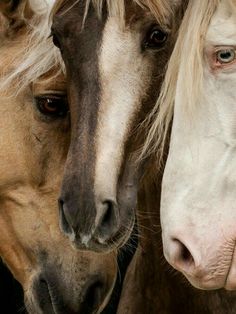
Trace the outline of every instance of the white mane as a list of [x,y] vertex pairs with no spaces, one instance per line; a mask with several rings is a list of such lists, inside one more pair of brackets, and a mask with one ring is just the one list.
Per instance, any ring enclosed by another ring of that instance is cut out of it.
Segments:
[[30,5],[33,11],[39,13],[41,11],[42,13],[46,12],[47,9],[51,10],[54,4],[55,4],[55,0],[29,0]]
[[[183,96],[183,105],[190,114],[202,89],[202,83],[203,69],[202,65],[203,55],[203,44],[205,39],[205,35],[209,26],[210,21],[221,0],[206,0],[202,1],[190,0],[179,32],[179,35],[173,52],[169,62],[165,78],[159,98],[155,106],[150,115],[145,122],[144,126],[149,128],[146,141],[143,148],[140,159],[144,158],[154,153],[157,154],[157,160],[162,162],[163,153],[168,142],[174,111],[174,105],[176,94],[177,81],[182,86]],[[235,0],[226,0],[233,4]],[[188,108],[190,103],[192,108]]]

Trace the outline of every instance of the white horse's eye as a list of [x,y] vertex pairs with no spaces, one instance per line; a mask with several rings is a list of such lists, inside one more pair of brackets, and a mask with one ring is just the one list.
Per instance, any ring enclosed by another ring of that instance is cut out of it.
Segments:
[[218,62],[222,64],[226,64],[230,63],[235,60],[236,56],[236,52],[235,49],[231,48],[227,49],[224,49],[217,51],[216,55],[217,59]]

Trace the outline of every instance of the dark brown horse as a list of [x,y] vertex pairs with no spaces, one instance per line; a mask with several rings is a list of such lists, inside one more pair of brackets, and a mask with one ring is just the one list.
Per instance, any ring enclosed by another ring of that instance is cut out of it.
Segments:
[[[236,293],[223,290],[211,291],[203,291],[193,288],[182,275],[173,270],[167,263],[163,255],[161,232],[159,214],[159,210],[161,175],[154,177],[150,174],[139,193],[138,208],[139,244],[136,252],[127,271],[123,287],[119,306],[117,314],[157,314],[227,314],[232,314],[236,313]],[[151,167],[153,173],[155,168]]]
[[[63,209],[65,216],[62,215],[65,229],[69,234],[73,233],[77,236],[76,245],[82,247],[79,232],[87,234],[85,223],[93,225],[92,221],[98,208],[93,204],[87,208],[86,197],[90,196],[94,199],[93,183],[95,172],[95,162],[103,149],[95,145],[97,138],[93,138],[94,133],[100,133],[95,129],[105,129],[105,122],[109,123],[109,116],[104,120],[98,119],[98,115],[108,113],[108,106],[115,106],[117,102],[127,117],[127,107],[131,106],[128,98],[120,102],[114,96],[127,97],[129,91],[135,95],[136,89],[128,89],[127,93],[122,93],[123,88],[131,86],[126,81],[127,77],[137,82],[137,76],[123,71],[129,64],[131,73],[135,63],[140,67],[137,51],[144,53],[142,61],[146,60],[146,53],[153,58],[158,67],[153,69],[154,84],[160,83],[155,71],[160,66],[160,62],[167,59],[171,49],[165,50],[165,46],[156,51],[137,49],[132,50],[133,59],[124,49],[126,41],[119,47],[119,34],[132,41],[128,34],[137,35],[136,39],[141,39],[138,24],[142,25],[143,11],[131,1],[126,2],[131,8],[135,6],[140,15],[139,23],[134,14],[132,20],[130,14],[126,24],[125,33],[119,28],[115,43],[112,39],[112,23],[115,19],[115,15],[104,21],[96,18],[96,13],[91,6],[83,29],[81,25],[84,17],[84,1],[80,1],[75,6],[72,13],[69,9],[72,3],[65,2],[61,9],[59,3],[53,29],[55,44],[61,48],[69,76],[69,92],[71,96],[71,109],[74,113],[73,123],[74,135],[71,144],[71,149],[67,165],[62,193]],[[212,314],[235,313],[236,307],[235,294],[222,291],[212,292],[199,292],[188,286],[182,278],[173,274],[165,263],[162,254],[159,214],[159,204],[161,173],[157,178],[150,175],[155,169],[151,162],[151,171],[147,171],[147,177],[144,178],[142,187],[140,187],[138,204],[139,246],[128,272],[125,283],[118,313],[139,314],[154,313],[190,314],[194,313]],[[109,150],[104,156],[111,158],[110,164],[104,159],[104,176],[108,179],[100,185],[102,189],[106,185],[111,186],[115,180],[111,175],[110,167],[116,163],[121,165],[119,169],[115,168],[118,173],[117,190],[119,210],[123,216],[127,213],[120,199],[124,192],[125,180],[125,175],[129,169],[129,157],[143,140],[144,133],[137,139],[133,133],[135,124],[141,121],[150,109],[151,104],[141,113],[141,108],[137,105],[137,111],[128,129],[134,137],[130,136],[124,142],[122,153],[117,156],[118,146],[109,154]],[[110,131],[104,132],[104,143],[114,139],[112,126],[116,127],[115,132],[120,136],[122,124],[117,125],[115,117],[110,123]],[[151,85],[147,92],[143,87],[144,97],[140,102],[144,105],[147,100],[154,101],[158,93],[158,86]],[[105,46],[108,47],[106,56],[107,66],[101,71],[102,75],[98,75],[98,69],[101,65],[101,56]],[[93,209],[92,213],[88,210],[87,220],[77,221],[77,212]],[[79,115],[83,114],[84,125],[80,130],[84,136],[79,136],[77,127]],[[81,178],[88,174],[87,179],[91,181],[89,187],[85,185],[78,190]],[[85,143],[82,157],[76,150],[77,140]],[[83,242],[93,249],[101,249],[92,242],[88,243],[89,237],[85,237]],[[113,52],[106,43],[109,39],[116,45],[117,53]],[[79,158],[83,158],[89,163],[82,168],[78,166]],[[109,227],[113,216],[108,214],[104,223]],[[84,83],[80,84],[77,76],[84,76]],[[109,79],[102,81],[106,73],[110,73]],[[164,62],[158,73],[163,73]],[[94,66],[96,71],[91,75],[91,70]],[[153,99],[149,99],[150,93],[154,93]],[[119,63],[120,53],[123,61]],[[118,117],[123,117],[121,113],[117,113]],[[91,126],[91,133],[86,132]],[[131,186],[127,185],[128,193]],[[94,32],[95,28],[101,32]],[[97,126],[95,121],[100,121]],[[71,184],[74,181],[74,189]],[[123,14],[122,10],[117,13]],[[82,101],[79,105],[78,99]],[[106,100],[105,104],[101,99]],[[133,21],[131,25],[127,23]],[[99,24],[102,30],[98,28]]]
[[157,98],[166,64],[173,46],[180,16],[182,1],[161,1],[99,1],[71,1],[59,0],[54,10],[54,20],[52,30],[55,44],[60,48],[66,67],[68,83],[68,92],[70,103],[72,133],[69,152],[66,165],[60,200],[61,225],[64,232],[70,237],[77,248],[86,248],[97,251],[108,251],[124,244],[131,232],[134,222],[139,177],[142,173],[141,167],[137,171],[132,154],[143,144],[145,137],[145,133],[137,135],[136,129],[153,107]]
[[[223,290],[211,291],[200,291],[191,287],[183,277],[168,266],[163,257],[161,241],[161,232],[159,215],[160,189],[162,170],[157,169],[153,160],[149,160],[149,168],[143,182],[143,187],[140,191],[138,206],[138,221],[140,236],[138,249],[126,275],[126,280],[123,286],[123,291],[118,312],[119,314],[130,313],[149,313],[196,314],[200,313],[207,314],[232,314],[236,312],[236,293]],[[179,32],[178,43],[172,58],[166,79],[170,85],[172,83],[176,86],[175,76],[178,72],[173,69],[178,68],[180,63],[177,58],[181,55],[182,64],[188,66],[193,64],[186,62],[183,56],[188,56],[191,46],[198,56],[202,56],[196,48],[200,41],[200,36],[203,40],[203,32],[198,29],[198,25],[193,17],[194,16],[205,23],[207,18],[209,24],[209,12],[214,12],[214,1],[197,2],[193,0],[189,6],[183,23]],[[155,138],[152,131],[151,136],[155,141],[155,148],[160,150],[160,134],[163,129],[164,121],[168,121],[168,126],[170,126],[173,116],[173,112],[167,104],[169,100],[175,94],[168,88],[168,93],[165,93],[165,101],[163,104],[163,94],[156,107],[153,119],[156,123],[158,122],[159,129],[155,128]],[[193,42],[193,32],[190,26],[190,22],[193,28],[197,29],[197,36],[199,42]],[[182,254],[183,262],[188,262],[189,255],[187,251],[182,250]],[[193,71],[188,71],[191,78],[192,86],[195,86],[196,81],[196,77],[192,76]],[[185,92],[190,93],[186,88],[177,94],[181,99]],[[182,39],[188,34],[185,40],[185,52],[182,56],[183,50]],[[190,82],[184,75],[183,81],[187,87]],[[217,23],[218,27],[224,27],[223,19]],[[183,119],[184,115],[178,113],[176,119]],[[179,169],[183,170],[184,166],[179,168],[173,169],[173,173],[177,173]],[[182,149],[175,157],[179,156],[182,161]],[[178,126],[185,127],[183,120]],[[167,153],[166,146],[161,146],[165,148],[165,159]],[[191,58],[192,62],[196,62],[196,58]],[[179,106],[183,105],[183,101],[179,101]],[[167,86],[165,83],[164,90],[166,92]],[[195,63],[198,70],[200,65]],[[211,11],[205,8],[211,7]],[[202,11],[196,8],[202,7]],[[229,24],[225,24],[227,30]],[[220,32],[221,36],[226,33]],[[227,2],[220,2],[225,5]],[[170,184],[169,189],[173,188]],[[232,16],[229,13],[227,17]],[[180,143],[184,143],[181,139]],[[179,221],[176,217],[175,221]]]

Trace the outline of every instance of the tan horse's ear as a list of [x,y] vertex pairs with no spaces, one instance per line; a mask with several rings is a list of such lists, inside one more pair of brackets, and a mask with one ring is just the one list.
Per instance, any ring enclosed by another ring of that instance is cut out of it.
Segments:
[[27,21],[28,20],[32,17],[33,13],[30,6],[29,1],[30,0],[0,0],[0,12],[5,20],[5,22],[2,21],[1,32],[4,32],[6,36],[7,35],[11,35],[15,33],[25,25]]

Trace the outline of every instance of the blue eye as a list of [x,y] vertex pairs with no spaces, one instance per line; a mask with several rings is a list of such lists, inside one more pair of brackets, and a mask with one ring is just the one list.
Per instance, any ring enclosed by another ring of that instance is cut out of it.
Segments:
[[236,59],[236,53],[235,49],[231,48],[227,49],[224,49],[217,51],[216,56],[218,62],[222,64],[226,64],[230,63]]

